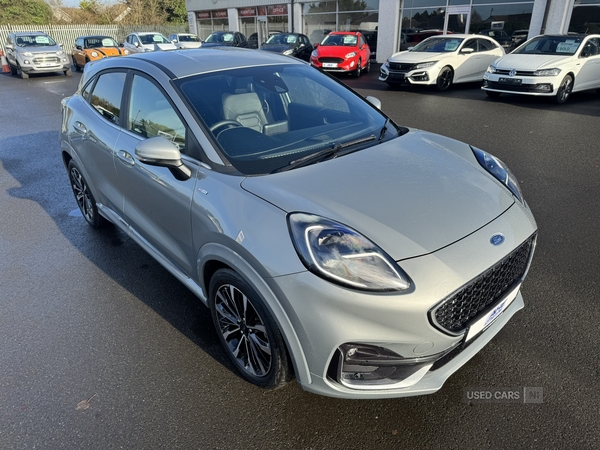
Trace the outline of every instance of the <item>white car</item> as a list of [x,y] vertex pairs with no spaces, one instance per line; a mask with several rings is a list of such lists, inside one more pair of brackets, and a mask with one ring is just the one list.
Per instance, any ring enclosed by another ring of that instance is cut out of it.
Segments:
[[200,48],[202,45],[202,41],[197,35],[188,33],[175,33],[169,35],[169,40],[179,49]]
[[162,34],[155,32],[136,32],[128,35],[123,45],[130,53],[141,53],[162,50],[174,50],[178,48],[168,39]]
[[594,89],[600,89],[600,35],[542,35],[535,37],[521,45],[511,53],[497,60],[490,65],[483,79],[482,89],[491,97],[497,97],[504,93],[554,97],[555,101],[560,104],[564,103],[572,92]]
[[478,35],[469,35],[453,34],[433,36],[426,39],[409,50],[394,54],[381,66],[379,80],[391,84],[435,85],[438,90],[443,91],[447,89],[454,83],[471,82],[481,80],[489,64],[505,54],[504,49],[494,40],[486,36]]

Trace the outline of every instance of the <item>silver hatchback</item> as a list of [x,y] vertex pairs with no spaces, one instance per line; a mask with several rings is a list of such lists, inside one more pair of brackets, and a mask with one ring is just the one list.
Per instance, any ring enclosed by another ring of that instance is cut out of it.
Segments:
[[524,305],[520,290],[535,249],[537,226],[514,176],[499,159],[479,149],[439,135],[399,126],[378,109],[380,102],[373,98],[363,99],[340,82],[298,60],[267,52],[225,48],[195,50],[156,52],[89,63],[76,93],[62,102],[61,153],[78,206],[88,223],[97,228],[110,222],[124,231],[207,305],[225,352],[245,379],[264,388],[277,388],[295,377],[304,389],[324,395],[348,398],[377,398],[429,394],[441,388],[445,380],[479,351]]
[[72,75],[70,56],[65,53],[61,45],[56,43],[49,35],[41,32],[19,32],[9,34],[5,46],[6,52],[6,56],[12,75],[20,74],[23,79],[29,78],[29,74],[36,73],[63,72],[67,77]]

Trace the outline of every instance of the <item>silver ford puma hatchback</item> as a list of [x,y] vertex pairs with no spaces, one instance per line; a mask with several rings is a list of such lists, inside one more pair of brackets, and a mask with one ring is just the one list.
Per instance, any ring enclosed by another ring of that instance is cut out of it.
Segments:
[[208,308],[225,352],[246,380],[268,389],[281,386],[295,377],[303,389],[329,396],[349,398],[383,398],[433,393],[495,335],[524,304],[520,291],[534,252],[537,226],[514,176],[500,160],[482,150],[442,136],[397,125],[378,109],[378,99],[363,99],[336,80],[298,60],[266,52],[221,48],[194,50],[149,53],[89,63],[76,93],[62,102],[61,153],[76,200],[87,223],[97,228],[110,222],[124,231],[200,298]]

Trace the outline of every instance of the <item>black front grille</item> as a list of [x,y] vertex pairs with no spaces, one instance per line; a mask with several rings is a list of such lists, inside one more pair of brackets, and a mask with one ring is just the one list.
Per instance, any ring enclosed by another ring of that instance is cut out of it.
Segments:
[[325,57],[321,57],[323,58],[319,58],[319,62],[322,63],[339,63],[337,64],[344,62],[344,60],[343,58]]
[[407,72],[411,70],[414,64],[410,63],[394,63],[390,62],[389,65],[390,70],[394,70],[398,71]]
[[504,83],[494,82],[488,80],[486,87],[499,90],[515,92],[536,93],[542,93],[549,94],[553,92],[553,90],[544,90],[538,89],[538,85],[530,84],[513,85]]
[[535,240],[534,235],[509,255],[446,299],[430,311],[430,317],[434,325],[443,331],[453,334],[459,334],[463,332],[475,317],[493,305],[519,283],[525,275]]

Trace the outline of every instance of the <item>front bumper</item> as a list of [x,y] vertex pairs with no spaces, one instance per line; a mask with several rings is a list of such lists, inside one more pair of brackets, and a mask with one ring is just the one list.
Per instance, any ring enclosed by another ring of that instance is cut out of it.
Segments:
[[353,59],[349,60],[344,60],[341,62],[328,62],[322,63],[318,60],[313,58],[311,60],[311,65],[317,69],[329,72],[336,72],[341,73],[352,72],[357,69],[358,60]]
[[[406,292],[379,294],[360,292],[340,288],[308,272],[299,273],[275,278],[271,282],[299,340],[310,375],[310,381],[301,383],[304,389],[324,395],[343,398],[381,398],[409,396],[433,393],[441,388],[446,379],[462,366],[494,336],[523,305],[523,300],[517,286],[510,289],[496,302],[474,319],[470,326],[479,334],[475,336],[468,331],[454,334],[442,331],[431,322],[429,314],[439,303],[495,265],[529,239],[536,231],[535,221],[527,207],[516,203],[501,216],[478,231],[447,247],[431,254],[399,262],[414,283]],[[347,344],[380,348],[399,357],[387,365],[410,364],[400,369],[406,377],[378,383],[354,383],[352,379],[342,377],[340,371],[342,348],[348,348]],[[506,238],[505,245],[494,247],[489,242],[490,236],[501,232]],[[480,329],[474,325],[483,323],[505,301],[507,306]]]
[[560,80],[555,76],[544,77],[538,76],[511,76],[503,74],[499,74],[486,72],[483,77],[482,88],[483,90],[503,93],[520,94],[538,96],[555,96]]
[[22,71],[29,74],[32,73],[39,73],[62,72],[71,69],[71,59],[67,54],[60,57],[42,58],[35,56],[28,58],[19,58],[19,64]]
[[402,84],[425,85],[431,85],[435,83],[439,74],[440,68],[435,65],[424,69],[408,70],[394,70],[383,64],[380,68],[380,73],[379,80],[392,84]]

